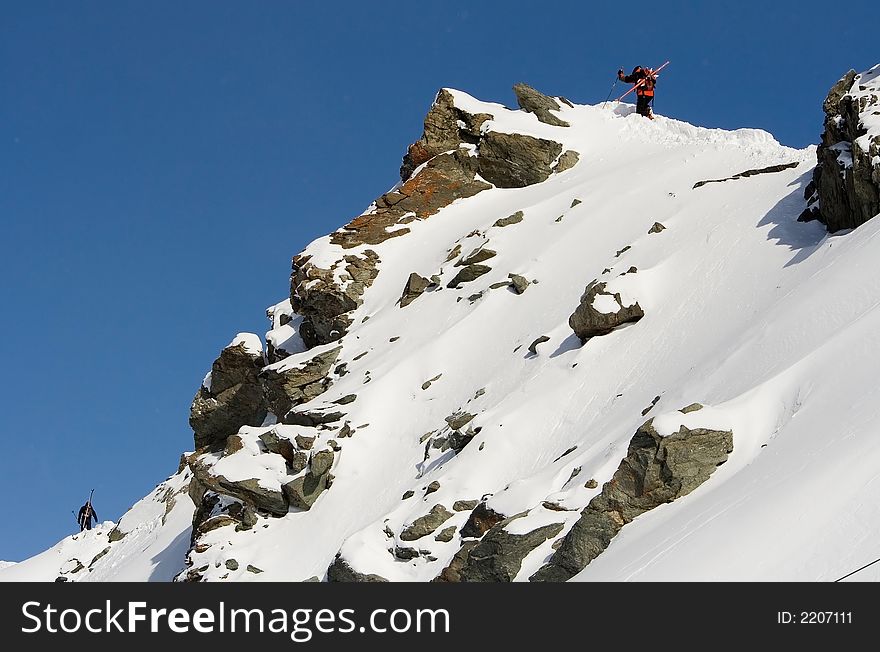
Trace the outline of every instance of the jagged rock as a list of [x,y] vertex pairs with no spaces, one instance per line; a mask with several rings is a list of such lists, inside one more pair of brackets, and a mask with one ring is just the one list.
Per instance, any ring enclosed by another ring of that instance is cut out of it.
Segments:
[[463,427],[472,420],[476,416],[467,412],[459,411],[445,418],[445,420],[451,429],[458,430]]
[[573,208],[582,202],[580,199],[574,198],[571,203],[570,208]]
[[651,405],[642,410],[641,415],[643,416],[647,415],[650,411],[657,403],[660,399],[661,397],[658,395],[653,398],[651,404]]
[[453,506],[453,510],[457,512],[462,511],[467,511],[472,510],[479,504],[479,500],[459,500],[454,502]]
[[236,526],[240,523],[236,519],[230,516],[221,514],[221,515],[214,516],[200,523],[197,528],[200,535],[227,526]]
[[486,506],[485,502],[480,502],[471,513],[468,519],[460,531],[461,536],[469,538],[476,537],[481,537],[493,527],[504,519],[504,516],[490,509]]
[[429,279],[425,278],[414,272],[409,275],[399,302],[400,307],[402,308],[410,304],[424,292],[431,283]]
[[[303,317],[299,332],[306,346],[310,348],[337,340],[344,336],[351,323],[350,313],[362,303],[362,295],[378,275],[379,255],[374,251],[368,248],[360,255],[348,255],[332,264],[328,270],[311,263],[311,256],[299,254],[293,258],[292,265],[290,301],[294,311]],[[344,272],[339,272],[338,268],[344,265]]]
[[454,248],[451,249],[445,261],[445,262],[449,262],[457,257],[461,254],[462,248],[462,244],[456,244]]
[[328,568],[327,577],[329,582],[387,582],[388,580],[378,575],[372,574],[365,574],[355,571],[341,555],[337,554],[334,560]]
[[312,448],[316,438],[302,435],[296,435],[294,439],[296,443],[297,447],[303,450],[309,450]]
[[666,229],[664,225],[656,221],[648,231],[648,234],[655,234],[660,232]]
[[127,534],[127,533],[120,531],[118,525],[111,530],[108,537],[108,541],[112,543],[118,541],[122,540]]
[[456,288],[462,283],[470,282],[491,271],[491,268],[487,266],[478,264],[473,264],[462,268],[456,275],[446,286],[450,288]]
[[355,401],[358,395],[355,394],[349,394],[344,396],[337,400],[333,402],[338,405],[346,405],[351,403]]
[[291,506],[305,510],[309,510],[320,495],[327,487],[327,475],[316,476],[311,473],[306,474],[289,482],[282,487],[285,496],[288,500]]
[[518,295],[524,293],[527,288],[530,284],[530,281],[524,277],[520,275],[511,273],[507,275],[511,280],[511,284]]
[[569,124],[551,113],[549,111],[559,111],[561,108],[558,102],[552,98],[545,95],[525,83],[517,83],[513,88],[515,94],[520,108],[535,115],[542,122],[554,126],[569,127]]
[[552,168],[554,173],[560,173],[572,168],[579,162],[579,153],[573,150],[566,150],[559,158],[556,165]]
[[246,571],[255,574],[259,574],[263,572],[263,570],[257,567],[250,564],[249,563],[246,567]]
[[267,414],[268,407],[258,375],[265,362],[263,355],[249,350],[244,343],[226,347],[214,362],[210,376],[210,388],[200,386],[191,406],[189,423],[194,432],[194,441],[196,449],[207,447],[218,448],[223,446],[227,437],[237,432],[243,426],[261,426]]
[[417,549],[409,547],[401,546],[395,546],[393,555],[397,558],[403,560],[410,560],[419,557],[420,553]]
[[460,572],[466,563],[469,552],[480,542],[474,541],[464,542],[461,548],[454,556],[447,567],[446,566],[437,577],[432,580],[432,582],[451,582],[456,583],[461,581],[460,576]]
[[805,191],[808,207],[799,220],[819,219],[831,232],[858,227],[880,212],[880,129],[866,127],[867,117],[873,118],[880,106],[880,68],[876,67],[859,75],[852,69],[832,87],[823,105],[825,114],[823,139],[817,150],[817,165],[814,170],[812,182]]
[[94,556],[90,563],[88,567],[90,568],[98,561],[110,552],[111,548],[108,546]]
[[240,435],[230,435],[226,440],[222,456],[227,457],[243,449],[244,445],[243,440]]
[[[204,504],[206,497],[205,489],[221,494],[231,496],[258,509],[264,510],[279,516],[287,514],[288,510],[287,501],[281,491],[263,486],[254,478],[232,481],[221,475],[215,475],[209,466],[195,454],[190,457],[189,464],[193,471],[195,483],[191,482],[189,493],[196,505]],[[210,514],[211,502],[215,504],[217,499],[214,498],[197,511],[193,521],[195,527]]]
[[[580,300],[580,304],[569,318],[569,324],[575,333],[583,342],[591,337],[607,334],[622,324],[639,321],[645,314],[637,302],[628,306],[624,305],[619,293],[606,292],[606,283],[593,281],[587,287]],[[594,300],[601,295],[610,296],[618,306],[617,311],[608,313],[601,312],[593,306]]]
[[692,188],[695,189],[711,183],[721,183],[732,180],[736,180],[762,174],[775,173],[797,167],[800,163],[796,161],[791,163],[768,166],[763,168],[746,170],[729,177],[718,179],[710,179],[696,182]]
[[283,485],[282,490],[291,506],[306,510],[310,509],[322,492],[332,484],[332,474],[329,472],[334,460],[334,452],[330,450],[322,450],[313,454],[307,473]]
[[588,489],[594,489],[598,487],[598,482],[597,484],[596,480],[591,478],[591,479],[586,482],[584,486]]
[[457,262],[455,266],[459,267],[462,266],[467,266],[483,262],[497,255],[495,251],[480,247],[466,257]]
[[336,347],[317,355],[298,367],[277,369],[277,365],[267,367],[260,373],[265,389],[266,398],[273,413],[283,418],[294,406],[307,402],[325,392],[330,386],[329,372],[341,352],[342,347]]
[[409,498],[413,497],[415,494],[415,492],[411,490],[407,490],[402,496],[401,500],[406,500]]
[[334,459],[334,452],[330,450],[323,450],[315,453],[312,457],[311,464],[310,462],[311,473],[316,476],[320,476],[326,474],[332,466]]
[[286,438],[281,437],[274,431],[270,431],[260,435],[259,438],[266,447],[269,452],[281,455],[289,466],[293,464],[296,452],[293,442]]
[[476,159],[480,176],[499,188],[514,188],[527,186],[545,181],[553,171],[551,166],[562,151],[562,145],[556,142],[520,134],[508,134],[489,131],[480,141]]
[[228,559],[225,563],[225,567],[229,570],[233,571],[238,570],[239,566],[237,560],[233,559]]
[[442,375],[442,373],[424,382],[421,386],[421,390],[426,390],[430,387],[432,383],[438,380]]
[[537,346],[542,343],[549,341],[551,339],[547,336],[543,335],[537,338],[529,345],[528,350],[532,355],[537,355]]
[[512,582],[520,570],[523,559],[533,550],[549,539],[560,533],[564,527],[562,523],[546,525],[521,535],[511,534],[504,529],[515,517],[500,522],[490,530],[476,546],[470,548],[465,561],[458,573],[460,582]]
[[521,222],[524,218],[524,211],[518,211],[507,217],[498,219],[492,226],[499,227],[504,227]]
[[686,414],[697,411],[703,409],[703,405],[699,403],[693,403],[681,409],[680,408],[679,412]]
[[463,143],[474,144],[478,142],[481,128],[484,122],[493,118],[489,113],[470,114],[455,106],[452,94],[447,89],[440,89],[436,98],[424,121],[424,129],[422,137],[410,146],[404,158],[400,171],[401,180],[406,181],[417,167],[439,154],[459,148]]
[[400,533],[400,539],[404,541],[414,541],[433,533],[437,528],[454,515],[453,513],[448,511],[442,504],[435,504],[427,514],[417,519]]
[[425,492],[425,496],[426,496],[439,490],[441,486],[439,482],[435,480],[430,483],[426,488]]
[[455,526],[451,526],[444,528],[436,537],[435,535],[435,540],[441,542],[447,542],[451,541],[454,537],[456,529]]
[[325,424],[337,422],[343,418],[346,414],[339,412],[327,412],[315,410],[316,411],[291,411],[284,415],[280,422],[286,425],[298,425],[308,427],[314,427]]
[[606,548],[622,527],[644,512],[688,494],[708,479],[715,469],[726,461],[733,448],[733,434],[729,431],[681,428],[678,432],[668,437],[661,437],[654,428],[652,419],[641,426],[632,438],[627,453],[611,480],[604,485],[601,493],[592,499],[549,562],[529,579],[533,581],[564,581],[578,573]]

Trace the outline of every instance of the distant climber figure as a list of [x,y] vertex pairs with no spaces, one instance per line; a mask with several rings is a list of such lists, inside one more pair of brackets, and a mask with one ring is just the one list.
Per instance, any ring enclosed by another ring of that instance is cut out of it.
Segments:
[[81,531],[85,529],[90,530],[92,526],[92,520],[97,521],[97,515],[90,501],[81,507],[78,514],[77,521],[81,527]]
[[636,90],[637,100],[636,111],[641,115],[653,120],[653,116],[650,105],[654,98],[654,90],[656,82],[656,78],[652,69],[636,66],[630,75],[624,75],[623,69],[618,69],[618,78],[626,83],[630,83],[637,84]]

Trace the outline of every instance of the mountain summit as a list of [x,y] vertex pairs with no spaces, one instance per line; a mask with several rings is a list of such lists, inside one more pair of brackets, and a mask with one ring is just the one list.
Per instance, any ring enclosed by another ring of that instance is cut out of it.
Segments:
[[[828,93],[822,145],[801,150],[784,147],[765,131],[706,129],[662,116],[646,121],[627,104],[584,106],[517,84],[518,109],[482,102],[459,90],[441,89],[425,119],[424,132],[403,157],[399,181],[344,227],[313,242],[293,258],[290,296],[268,309],[269,333],[237,335],[214,362],[193,400],[190,422],[195,438],[176,472],[119,519],[67,538],[40,556],[0,569],[0,580],[365,581],[834,580],[876,558],[880,505],[874,498],[880,462],[874,427],[880,415],[880,219],[880,66],[844,76]],[[880,579],[874,566],[853,579]]]

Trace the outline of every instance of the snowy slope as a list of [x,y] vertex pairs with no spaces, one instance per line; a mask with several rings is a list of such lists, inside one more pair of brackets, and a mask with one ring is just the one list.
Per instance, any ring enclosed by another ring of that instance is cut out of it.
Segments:
[[[873,380],[880,355],[880,224],[871,221],[852,233],[828,236],[819,223],[797,223],[816,151],[787,149],[763,131],[703,129],[663,116],[647,122],[626,105],[562,107],[569,128],[544,125],[534,115],[483,102],[455,91],[456,107],[495,116],[484,129],[547,138],[581,154],[574,168],[527,188],[487,190],[409,225],[412,232],[379,244],[344,250],[321,237],[305,251],[328,265],[342,256],[373,248],[380,256],[379,275],[364,295],[350,331],[338,344],[348,372],[304,408],[323,406],[353,393],[358,398],[343,409],[355,435],[338,442],[331,486],[309,511],[294,510],[282,518],[261,517],[259,526],[242,532],[225,526],[203,534],[189,558],[206,579],[299,581],[325,575],[337,552],[357,571],[396,581],[427,581],[439,575],[462,545],[457,531],[447,542],[429,536],[408,544],[399,533],[433,507],[488,496],[487,507],[506,516],[527,512],[506,528],[517,535],[559,522],[564,530],[528,554],[516,579],[523,582],[538,569],[618,466],[636,429],[650,416],[660,431],[673,432],[680,426],[732,429],[735,447],[728,461],[691,494],[636,518],[576,580],[834,580],[879,556],[872,534],[880,527],[880,450],[872,441],[880,410],[880,388]],[[108,544],[112,523],[67,539],[37,557],[0,571],[0,579],[168,580],[184,569],[194,506],[185,494],[190,472],[184,469],[135,506],[118,524],[127,537]],[[642,307],[644,319],[582,344],[567,323],[587,284],[596,278]],[[279,427],[270,421],[261,428],[242,428],[243,449],[217,462],[228,479],[255,478],[267,488],[283,481],[286,472],[280,456],[262,454],[257,437]],[[426,455],[422,435],[445,427],[446,418],[463,410],[475,415],[469,426],[480,430],[462,452]],[[484,245],[498,254],[486,262],[493,271],[455,290],[445,287],[458,270],[446,256],[459,243],[463,256]],[[280,366],[306,362],[317,352],[303,350],[295,319],[270,331],[266,339],[292,353]],[[401,309],[396,303],[411,272],[442,277],[442,285]],[[532,281],[521,296],[508,288],[488,289],[514,272]],[[698,181],[727,179],[743,171],[794,163],[789,169],[694,187]],[[422,552],[405,561],[388,550],[413,545]],[[440,529],[463,525],[470,511],[457,511]],[[525,219],[507,227],[492,226],[518,210]],[[696,401],[707,408],[684,416],[676,410]],[[852,579],[880,579],[876,565]],[[531,355],[527,347],[542,334],[549,338]],[[74,557],[92,571],[73,573]],[[169,492],[178,497],[166,515]],[[335,435],[318,432],[319,444]],[[666,229],[648,233],[657,221]],[[648,417],[641,414],[659,396]]]

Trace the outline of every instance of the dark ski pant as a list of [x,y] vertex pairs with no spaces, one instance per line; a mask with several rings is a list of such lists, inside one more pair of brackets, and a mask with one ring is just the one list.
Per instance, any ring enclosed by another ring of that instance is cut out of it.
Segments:
[[653,96],[638,95],[637,100],[636,108],[636,112],[641,115],[647,117],[650,115],[651,110],[650,105],[653,100]]

